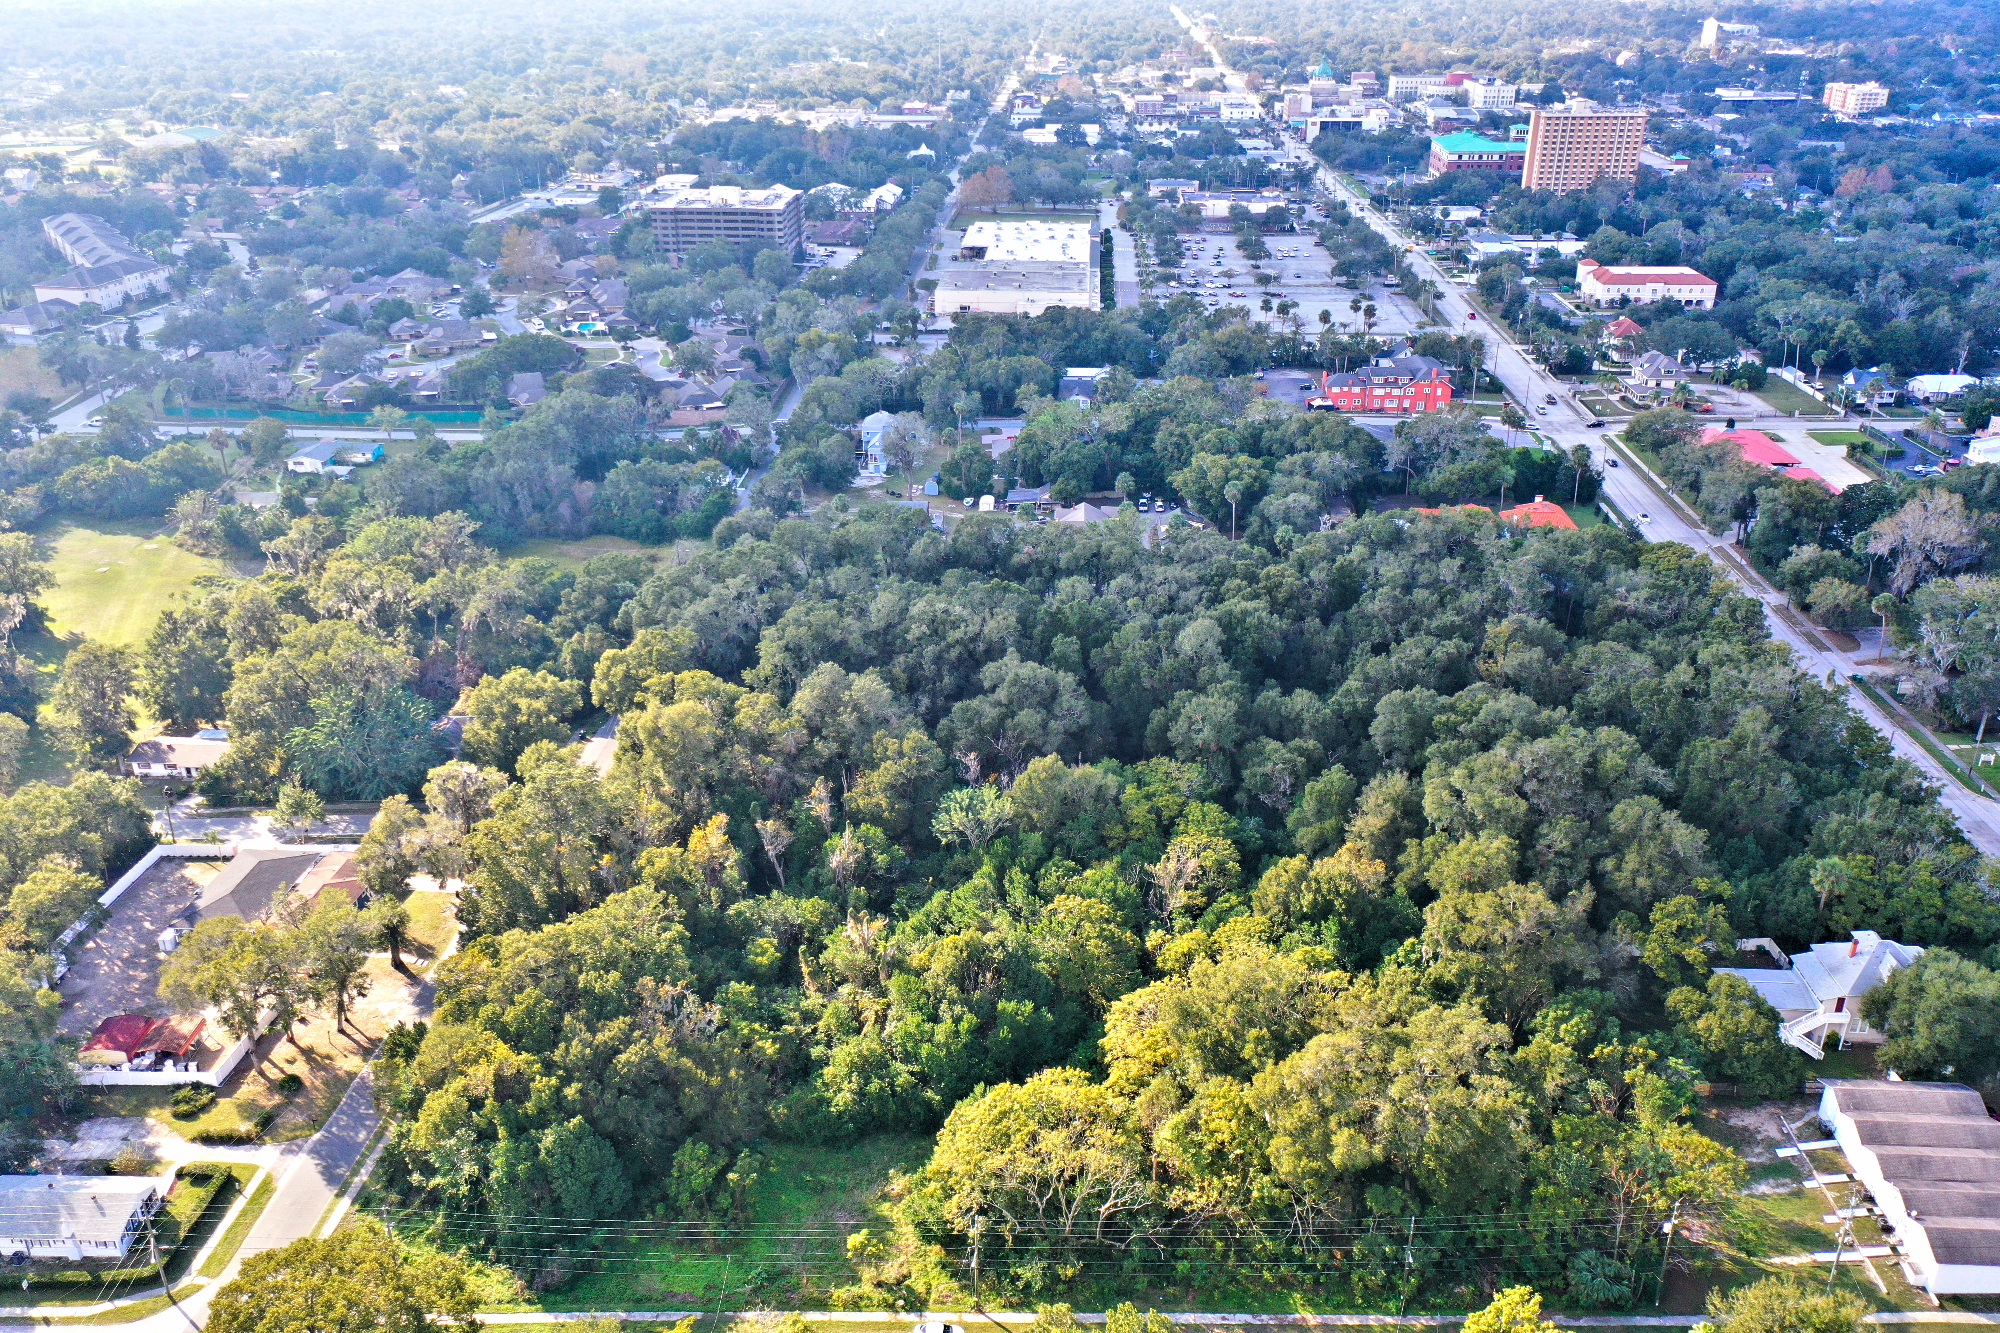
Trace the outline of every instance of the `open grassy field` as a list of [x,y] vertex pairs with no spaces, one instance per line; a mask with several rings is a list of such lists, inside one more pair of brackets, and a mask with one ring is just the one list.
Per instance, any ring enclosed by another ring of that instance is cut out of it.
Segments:
[[1839,448],[1858,446],[1867,449],[1872,443],[1869,437],[1859,431],[1827,430],[1825,431],[1808,431],[1807,435],[1812,439],[1828,446]]
[[1768,379],[1765,388],[1755,392],[1755,396],[1774,410],[1788,414],[1796,412],[1808,416],[1833,415],[1834,409],[1804,393],[1786,381],[1773,377]]
[[0,397],[15,391],[29,391],[59,402],[70,395],[53,371],[41,365],[37,350],[30,347],[0,347]]
[[608,535],[597,535],[573,541],[562,541],[549,539],[529,541],[506,549],[503,555],[515,558],[545,558],[564,568],[578,568],[594,556],[621,552],[639,554],[657,563],[672,551],[672,546],[650,546],[625,538]]
[[200,556],[184,550],[158,531],[159,521],[98,521],[90,523],[60,523],[40,534],[49,551],[56,584],[39,598],[48,613],[48,633],[66,645],[85,637],[112,644],[130,645],[142,642],[151,631],[163,607],[174,595],[189,590],[204,576],[256,573],[255,564],[237,568],[224,559]]

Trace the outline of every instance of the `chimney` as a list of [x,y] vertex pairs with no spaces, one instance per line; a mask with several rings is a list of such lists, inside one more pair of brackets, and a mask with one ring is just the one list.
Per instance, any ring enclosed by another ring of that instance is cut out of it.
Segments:
[[1538,493],[1534,498],[1534,503],[1544,503],[1544,496]]
[[1849,955],[1850,958],[1857,956],[1859,944],[1858,938],[1851,940]]

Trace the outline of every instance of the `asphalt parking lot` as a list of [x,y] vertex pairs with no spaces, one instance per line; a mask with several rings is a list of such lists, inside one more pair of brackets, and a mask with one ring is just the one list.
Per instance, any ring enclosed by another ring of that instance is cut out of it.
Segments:
[[[1320,311],[1327,311],[1333,328],[1364,332],[1364,317],[1352,307],[1356,299],[1376,307],[1376,320],[1366,331],[1377,337],[1406,337],[1422,326],[1422,316],[1409,301],[1377,284],[1346,286],[1331,271],[1330,261],[1311,236],[1301,233],[1265,237],[1272,258],[1259,262],[1255,271],[1237,249],[1233,235],[1203,234],[1182,238],[1186,257],[1181,269],[1182,285],[1156,289],[1162,297],[1177,290],[1189,291],[1219,307],[1235,305],[1250,309],[1253,320],[1273,324],[1282,317],[1261,311],[1259,305],[1264,295],[1298,302],[1297,314],[1308,330],[1318,330]],[[1278,281],[1261,289],[1254,280],[1257,272],[1275,275]]]

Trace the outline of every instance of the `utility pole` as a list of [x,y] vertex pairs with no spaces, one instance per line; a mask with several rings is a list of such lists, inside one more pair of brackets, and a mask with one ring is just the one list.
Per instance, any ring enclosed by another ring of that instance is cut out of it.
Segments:
[[1674,1229],[1677,1222],[1679,1200],[1676,1200],[1669,1219],[1663,1224],[1665,1239],[1661,1272],[1655,1302],[1656,1308],[1662,1304],[1664,1295],[1664,1286],[1667,1276],[1672,1240],[1674,1236]]
[[1405,1251],[1406,1275],[1399,1301],[1399,1318],[1406,1310],[1408,1297],[1410,1293],[1414,1269],[1414,1257],[1413,1248],[1415,1216],[1411,1215],[1408,1222]]
[[983,1312],[979,1296],[979,1287],[981,1263],[981,1248],[985,1219],[983,1215],[978,1215],[974,1218],[972,1230],[972,1302],[974,1310]]

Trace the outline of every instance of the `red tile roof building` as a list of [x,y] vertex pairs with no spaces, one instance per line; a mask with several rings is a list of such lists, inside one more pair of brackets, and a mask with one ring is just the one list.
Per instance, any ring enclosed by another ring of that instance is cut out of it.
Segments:
[[1578,526],[1570,516],[1560,505],[1547,501],[1540,495],[1532,501],[1500,512],[1499,517],[1503,522],[1528,527],[1547,527],[1575,530]]
[[1352,372],[1322,376],[1322,394],[1308,402],[1310,409],[1388,414],[1436,411],[1448,407],[1452,400],[1452,387],[1448,369],[1435,359],[1419,356],[1384,359]]
[[1691,268],[1680,266],[1612,266],[1598,264],[1586,258],[1578,261],[1579,294],[1601,306],[1612,304],[1624,297],[1637,305],[1664,299],[1675,300],[1685,307],[1706,309],[1714,307],[1718,286],[1716,281]]

